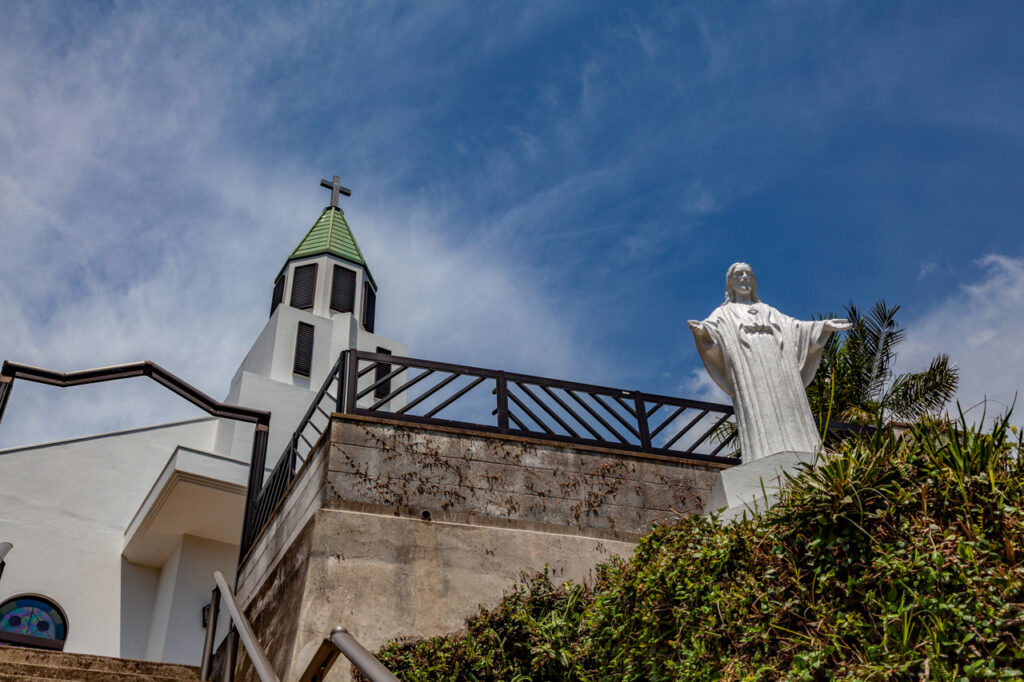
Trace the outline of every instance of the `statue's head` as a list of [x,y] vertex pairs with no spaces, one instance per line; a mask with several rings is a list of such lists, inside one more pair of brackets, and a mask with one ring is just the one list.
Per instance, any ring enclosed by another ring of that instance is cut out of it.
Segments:
[[757,282],[752,269],[750,265],[744,262],[738,262],[731,265],[727,271],[726,282],[726,290],[725,303],[736,302],[736,291],[749,291],[751,300],[755,302],[761,301],[757,295]]

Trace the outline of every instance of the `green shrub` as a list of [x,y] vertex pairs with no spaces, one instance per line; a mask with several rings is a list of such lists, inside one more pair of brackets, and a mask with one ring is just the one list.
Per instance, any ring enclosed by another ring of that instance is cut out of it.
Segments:
[[1024,612],[1024,469],[1021,440],[1005,417],[988,432],[969,426],[962,417],[958,423],[924,419],[902,436],[881,428],[871,436],[844,443],[841,450],[791,478],[777,505],[766,514],[730,526],[698,516],[656,528],[640,542],[632,558],[600,566],[593,584],[554,586],[545,574],[528,577],[493,610],[482,610],[461,633],[412,643],[389,643],[379,655],[401,680],[891,680],[965,680],[1021,677]]

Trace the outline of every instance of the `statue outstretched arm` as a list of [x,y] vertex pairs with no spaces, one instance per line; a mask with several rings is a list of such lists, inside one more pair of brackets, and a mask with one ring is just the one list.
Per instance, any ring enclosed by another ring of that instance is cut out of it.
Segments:
[[707,345],[712,345],[714,342],[707,324],[703,322],[695,320],[688,320],[687,323],[697,340]]
[[824,328],[830,332],[835,332],[846,331],[852,328],[853,324],[847,319],[838,318],[834,319],[829,319],[825,320]]
[[714,322],[692,320],[688,320],[687,324],[693,333],[698,352],[709,374],[718,386],[729,395],[733,396],[733,388],[726,369],[726,361],[723,349],[712,333]]

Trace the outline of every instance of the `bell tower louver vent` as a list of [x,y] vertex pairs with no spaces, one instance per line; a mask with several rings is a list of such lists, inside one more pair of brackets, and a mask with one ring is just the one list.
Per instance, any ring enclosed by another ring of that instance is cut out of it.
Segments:
[[297,326],[296,341],[293,368],[293,372],[298,375],[307,377],[311,375],[314,343],[314,334],[315,330],[314,326],[300,321]]
[[373,288],[369,282],[364,282],[363,295],[363,327],[370,333],[374,333],[375,315],[375,303],[376,295]]
[[332,291],[330,306],[331,310],[336,312],[349,313],[354,312],[356,288],[356,271],[336,265],[333,268]]
[[270,311],[271,316],[283,300],[284,290],[286,281],[286,277],[282,274],[275,283]]
[[302,265],[295,268],[290,302],[290,306],[301,309],[313,309],[317,275],[317,264]]

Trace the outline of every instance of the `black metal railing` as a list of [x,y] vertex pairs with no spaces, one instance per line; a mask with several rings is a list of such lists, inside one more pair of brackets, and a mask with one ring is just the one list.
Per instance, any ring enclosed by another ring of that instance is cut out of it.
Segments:
[[256,494],[249,490],[240,549],[242,562],[305,462],[310,458],[329,423],[331,411],[476,430],[574,444],[581,444],[733,464],[739,460],[734,430],[726,427],[733,414],[732,406],[493,370],[348,349],[340,355],[264,484],[261,470]]
[[345,351],[339,357],[295,431],[265,482],[262,481],[262,467],[260,471],[259,493],[254,495],[249,491],[244,517],[239,560],[242,560],[267,522],[301,467],[310,457],[330,421],[330,414],[335,411],[342,412],[344,407],[339,400],[342,395],[338,388],[344,385],[342,374],[349,351]]
[[[349,349],[341,354],[258,495],[248,494],[241,550],[242,561],[303,465],[311,457],[330,421],[330,411],[424,424],[432,424],[564,443],[734,465],[739,462],[739,447],[732,406],[534,376]],[[828,425],[831,439],[865,427],[835,423]]]
[[[430,423],[569,443],[735,464],[734,431],[723,427],[733,416],[732,406],[501,371],[356,351],[349,354],[345,403],[350,414],[385,417],[417,423]],[[386,393],[379,390],[384,384],[390,388]]]
[[0,421],[2,419],[16,379],[20,379],[64,388],[69,387],[139,377],[148,377],[216,417],[255,424],[246,499],[246,519],[249,510],[255,506],[254,493],[262,489],[271,414],[267,411],[223,403],[215,400],[179,377],[153,362],[145,361],[67,372],[61,372],[5,360],[0,368]]

